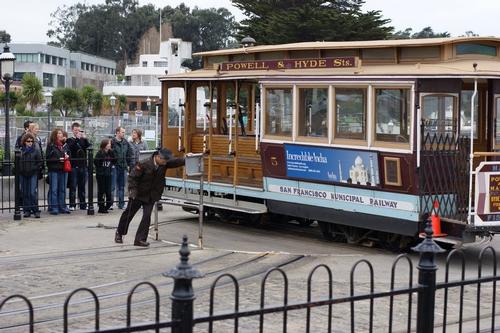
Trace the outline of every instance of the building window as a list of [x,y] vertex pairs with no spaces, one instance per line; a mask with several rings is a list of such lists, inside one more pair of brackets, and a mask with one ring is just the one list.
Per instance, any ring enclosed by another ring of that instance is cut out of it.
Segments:
[[71,60],[70,61],[70,68],[72,68],[76,69],[76,62]]
[[145,102],[141,102],[141,110],[144,111],[148,111],[147,103]]
[[348,88],[335,88],[335,102],[336,118],[335,137],[337,138],[366,140],[366,89]]
[[43,86],[46,87],[54,87],[54,74],[47,73],[43,73]]
[[376,135],[375,140],[389,142],[409,142],[410,134],[411,115],[410,98],[410,91],[407,89],[375,89],[375,122],[376,126],[375,133]]
[[57,61],[58,57],[52,56],[52,63],[53,65],[57,65]]
[[265,134],[284,136],[291,136],[292,132],[292,117],[293,113],[292,92],[292,88],[267,88],[265,92],[266,101],[265,106]]
[[21,81],[25,75],[30,75],[34,76],[37,74],[34,72],[15,72],[13,78],[14,81]]
[[497,56],[497,50],[496,46],[482,44],[470,43],[462,43],[464,44],[459,44],[455,46],[456,51],[456,55],[465,55],[474,54],[490,56]]
[[64,59],[62,58],[58,58],[58,65],[60,66],[64,66]]
[[143,61],[142,63],[142,67],[147,67],[147,61]]
[[129,105],[129,111],[136,111],[137,109],[137,102],[133,101],[135,102],[130,102]]
[[46,64],[50,64],[51,62],[50,55],[45,55],[45,62]]
[[328,88],[299,88],[298,121],[298,131],[299,136],[318,137],[328,137]]
[[154,67],[168,67],[168,62],[164,61],[154,61]]
[[63,75],[57,75],[57,87],[65,87],[65,76]]
[[424,95],[423,100],[422,119],[424,123],[424,133],[437,133],[441,134],[450,133],[454,133],[456,128],[455,121],[455,97],[447,95]]

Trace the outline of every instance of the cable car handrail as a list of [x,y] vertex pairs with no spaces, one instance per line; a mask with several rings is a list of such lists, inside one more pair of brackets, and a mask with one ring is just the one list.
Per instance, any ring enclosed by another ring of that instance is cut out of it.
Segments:
[[500,152],[474,152],[473,155],[475,157],[480,157],[484,156],[485,157],[489,157],[500,156]]

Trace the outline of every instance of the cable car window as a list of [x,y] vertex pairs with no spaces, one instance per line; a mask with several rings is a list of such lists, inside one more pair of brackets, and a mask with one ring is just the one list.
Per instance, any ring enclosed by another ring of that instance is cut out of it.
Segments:
[[376,100],[375,109],[375,118],[376,127],[375,132],[377,141],[394,142],[409,142],[411,118],[410,97],[410,91],[407,89],[375,89],[375,96]]
[[292,132],[292,89],[290,88],[273,88],[264,90],[266,95],[265,112],[266,117],[265,122],[265,134],[284,136],[291,136]]
[[299,136],[318,137],[328,137],[328,88],[299,88],[298,131],[299,129]]
[[366,140],[366,89],[344,88],[335,88],[335,99],[336,121],[335,138],[356,139]]
[[215,112],[216,108],[216,99],[213,100],[212,105],[212,115],[210,116],[209,106],[210,104],[210,90],[208,86],[205,86],[196,88],[196,128],[204,128],[205,125],[208,129],[210,125],[209,118],[211,118],[212,122],[212,128],[216,127],[217,113]]
[[456,54],[459,55],[477,54],[481,55],[492,56],[497,56],[497,50],[496,46],[482,44],[470,43],[464,43],[456,45]]
[[[470,137],[471,125],[471,104],[472,96],[474,92],[470,90],[465,91],[461,91],[460,100],[460,134],[464,136]],[[474,138],[477,139],[478,135],[479,128],[478,113],[478,109],[479,93],[475,96],[474,109]]]
[[427,95],[423,97],[423,103],[422,118],[424,125],[424,133],[436,133],[443,134],[455,132],[456,127],[455,120],[455,97],[451,96],[437,95]]
[[184,89],[180,88],[168,88],[168,99],[169,103],[168,110],[168,127],[175,128],[179,126],[179,114],[182,114],[181,121],[181,127],[185,126],[184,125]]

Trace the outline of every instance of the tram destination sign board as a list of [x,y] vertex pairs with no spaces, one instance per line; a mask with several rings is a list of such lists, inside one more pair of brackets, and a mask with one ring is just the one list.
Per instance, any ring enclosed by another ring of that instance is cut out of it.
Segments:
[[297,59],[269,60],[258,60],[246,61],[226,62],[222,63],[220,70],[225,72],[232,71],[263,70],[275,70],[298,69],[316,69],[339,68],[346,68],[355,67],[355,57],[334,57],[332,58],[319,58]]
[[475,187],[475,196],[474,225],[500,225],[500,162],[481,162],[479,166],[476,168]]

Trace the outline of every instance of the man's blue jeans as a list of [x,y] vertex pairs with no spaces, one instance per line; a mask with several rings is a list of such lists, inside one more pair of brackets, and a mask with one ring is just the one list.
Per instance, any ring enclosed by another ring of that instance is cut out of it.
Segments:
[[85,196],[86,190],[85,190],[87,175],[87,168],[83,167],[76,167],[72,168],[69,180],[70,181],[69,202],[71,207],[76,207],[76,195],[78,192],[78,197],[80,209],[86,209],[86,200]]
[[125,206],[125,201],[124,197],[125,191],[125,185],[126,169],[122,168],[118,166],[115,166],[112,170],[112,188],[111,190],[112,194],[112,198],[115,194],[115,188],[116,190],[116,195],[118,198],[118,208],[123,209]]
[[39,212],[37,193],[38,183],[38,179],[37,174],[30,176],[26,176],[20,175],[20,184],[22,191],[23,198],[22,203],[23,201],[23,211],[33,213]]

